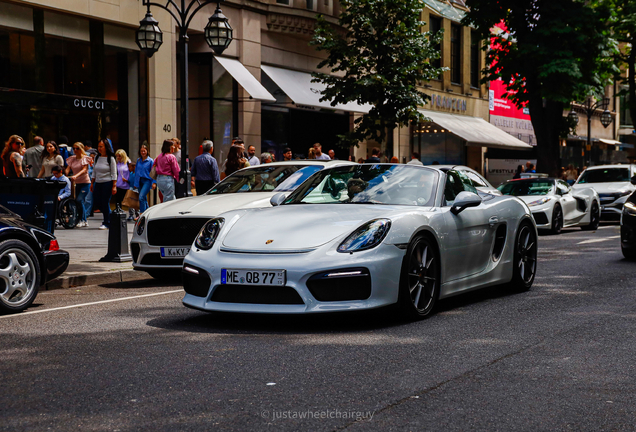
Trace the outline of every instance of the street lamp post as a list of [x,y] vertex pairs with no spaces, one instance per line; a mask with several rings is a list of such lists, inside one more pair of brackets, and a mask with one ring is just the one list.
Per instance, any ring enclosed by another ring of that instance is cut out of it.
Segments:
[[[593,103],[593,99],[591,96],[587,98],[582,106],[587,117],[587,148],[591,150],[591,122],[594,112],[598,109],[602,109],[604,110],[601,116],[601,124],[606,128],[612,123],[612,117],[610,111],[608,110],[609,102],[609,98],[604,98]],[[578,125],[578,116],[572,107],[572,109],[568,115],[568,118]],[[591,158],[588,164],[589,166],[591,163]]]
[[166,10],[175,20],[179,29],[180,76],[181,104],[181,141],[182,145],[181,162],[181,168],[176,193],[177,198],[190,196],[190,173],[188,165],[189,105],[188,72],[188,38],[187,31],[193,18],[199,10],[210,4],[217,4],[215,12],[210,18],[204,30],[204,37],[206,41],[216,54],[221,54],[230,44],[233,38],[233,31],[226,16],[222,12],[220,8],[221,0],[162,0],[165,4],[158,3],[151,0],[142,0],[142,4],[147,7],[147,12],[136,33],[136,41],[141,51],[145,53],[150,59],[163,43],[163,35],[156,20],[152,15],[149,7],[154,6]]

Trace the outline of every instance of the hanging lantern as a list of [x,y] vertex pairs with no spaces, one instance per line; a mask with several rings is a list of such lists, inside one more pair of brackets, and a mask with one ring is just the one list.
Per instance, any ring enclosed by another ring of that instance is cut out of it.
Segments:
[[209,21],[204,30],[204,37],[207,43],[214,52],[220,55],[230,44],[233,38],[233,30],[229,23],[228,19],[222,12],[218,4],[214,14],[209,19]]
[[612,122],[612,116],[609,110],[607,108],[601,115],[601,123],[606,129]]
[[579,121],[579,117],[577,113],[575,112],[573,108],[572,108],[567,117],[568,117],[569,121],[575,125],[578,125]]
[[148,58],[152,57],[159,48],[163,42],[162,32],[158,25],[158,21],[154,18],[149,10],[148,10],[145,17],[140,22],[140,26],[136,33],[136,42],[140,49]]

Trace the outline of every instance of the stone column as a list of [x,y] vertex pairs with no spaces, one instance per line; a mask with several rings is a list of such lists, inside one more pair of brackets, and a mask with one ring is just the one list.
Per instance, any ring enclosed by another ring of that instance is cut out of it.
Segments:
[[[236,25],[239,36],[239,60],[260,82],[261,74],[261,20],[264,15],[245,9],[241,9],[239,14],[240,20],[240,24]],[[246,150],[249,145],[254,145],[256,149],[256,154],[260,156],[261,150],[261,105],[259,100],[249,99],[250,95],[240,86],[238,86],[239,107],[238,111],[239,135],[244,139]]]

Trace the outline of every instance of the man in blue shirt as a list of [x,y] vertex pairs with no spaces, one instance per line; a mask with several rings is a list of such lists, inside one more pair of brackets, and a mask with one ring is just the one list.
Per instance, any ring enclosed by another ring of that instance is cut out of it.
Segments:
[[58,197],[58,201],[60,201],[71,196],[71,181],[63,174],[63,170],[61,166],[56,166],[52,168],[53,177],[52,175],[51,180],[63,181],[67,184],[64,188],[59,191]]
[[212,155],[213,149],[213,145],[212,141],[207,140],[203,142],[202,147],[203,153],[195,158],[192,166],[191,175],[191,186],[196,189],[197,196],[202,195],[220,181],[220,177],[218,165],[216,160]]

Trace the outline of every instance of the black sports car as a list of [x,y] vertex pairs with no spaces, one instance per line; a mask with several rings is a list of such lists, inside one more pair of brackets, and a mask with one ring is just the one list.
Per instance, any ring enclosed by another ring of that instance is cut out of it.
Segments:
[[8,313],[22,311],[31,305],[37,295],[40,286],[57,277],[65,271],[69,262],[69,253],[60,249],[56,237],[42,229],[23,221],[21,217],[0,205],[0,313]]

